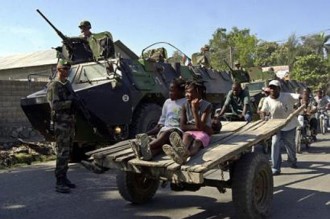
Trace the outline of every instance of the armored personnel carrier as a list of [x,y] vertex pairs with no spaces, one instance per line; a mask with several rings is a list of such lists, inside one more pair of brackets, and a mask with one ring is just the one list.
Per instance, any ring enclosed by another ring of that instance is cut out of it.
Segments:
[[[189,80],[196,79],[204,81],[207,90],[207,99],[217,107],[221,104],[226,94],[231,88],[232,81],[230,75],[225,72],[219,72],[200,66],[184,65],[167,56],[166,49],[162,47],[150,50],[151,46],[157,47],[158,43],[152,45],[143,50],[140,58],[136,55],[120,41],[113,43],[111,38],[106,34],[98,34],[98,48],[91,50],[87,41],[79,38],[67,38],[62,33],[63,46],[57,48],[59,58],[64,58],[70,61],[72,65],[68,78],[72,85],[73,89],[79,98],[79,107],[77,111],[75,146],[111,144],[134,136],[138,133],[145,132],[157,124],[160,116],[163,103],[168,97],[168,88],[172,79],[179,77]],[[50,115],[50,108],[46,98],[47,87],[20,100],[21,106],[34,128],[40,132],[46,140],[53,141],[53,136]],[[59,32],[47,19],[54,29]],[[166,46],[173,46],[167,42]],[[50,78],[56,78],[55,74]]]
[[[153,59],[141,59],[134,56],[126,58],[120,57],[103,59],[96,61],[81,62],[73,64],[69,74],[69,79],[74,90],[81,100],[83,109],[78,110],[75,141],[82,143],[87,143],[114,142],[131,137],[138,133],[144,132],[156,125],[160,116],[162,105],[168,97],[168,90],[170,82],[174,78],[181,77],[187,80],[191,80],[197,78],[204,81],[207,89],[207,99],[212,102],[215,106],[220,105],[224,98],[226,93],[231,89],[232,82],[229,74],[225,72],[218,72],[197,66],[186,66],[175,63],[160,62]],[[46,88],[42,90],[21,99],[21,105],[34,128],[44,135],[47,140],[52,140],[52,134],[50,128],[50,109],[46,99]],[[119,48],[124,48],[119,41],[114,44]]]

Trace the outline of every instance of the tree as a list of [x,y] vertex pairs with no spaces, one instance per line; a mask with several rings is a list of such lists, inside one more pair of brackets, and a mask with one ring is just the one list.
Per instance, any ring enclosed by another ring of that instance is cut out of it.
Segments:
[[276,61],[274,58],[274,52],[276,52],[279,47],[279,46],[276,42],[272,42],[260,41],[256,47],[255,54],[254,65],[257,66],[269,66],[276,65]]
[[328,42],[330,39],[330,35],[326,35],[323,33],[319,33],[321,34],[317,34],[309,36],[302,37],[304,47],[308,50],[309,50],[318,55],[320,55],[324,57],[327,57],[330,51],[330,43]]
[[211,64],[215,69],[222,70],[227,68],[223,61],[226,60],[230,65],[235,60],[240,62],[242,66],[249,67],[253,66],[255,49],[257,44],[257,40],[256,36],[250,34],[250,30],[248,29],[239,30],[237,27],[233,27],[231,31],[227,33],[225,28],[218,28],[213,35],[213,37],[210,41],[211,53]]
[[320,55],[313,54],[297,57],[297,59],[293,66],[293,70],[291,72],[291,77],[296,80],[304,82],[313,89],[318,89],[320,88],[325,89],[327,88],[327,84],[330,78],[330,69],[326,62],[325,58],[324,60]]

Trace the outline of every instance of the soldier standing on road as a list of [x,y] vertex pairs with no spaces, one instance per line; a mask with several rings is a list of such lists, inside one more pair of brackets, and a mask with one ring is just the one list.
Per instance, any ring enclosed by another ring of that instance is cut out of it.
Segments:
[[71,188],[76,188],[75,184],[71,183],[67,176],[68,166],[70,153],[72,149],[75,129],[74,128],[75,122],[73,104],[73,91],[70,83],[67,79],[68,75],[71,65],[67,62],[63,60],[59,60],[57,67],[57,79],[53,81],[48,85],[47,94],[47,99],[50,105],[51,111],[51,117],[54,122],[54,133],[56,141],[56,145],[57,153],[55,173],[56,181],[56,192],[63,193],[69,193]]

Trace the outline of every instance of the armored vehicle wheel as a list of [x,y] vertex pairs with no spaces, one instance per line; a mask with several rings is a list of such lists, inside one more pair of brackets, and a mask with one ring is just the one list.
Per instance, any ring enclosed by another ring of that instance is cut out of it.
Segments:
[[136,134],[145,132],[149,130],[150,130],[156,126],[161,115],[161,110],[162,110],[160,106],[156,104],[143,104],[138,108],[134,114],[134,118],[131,125],[130,130],[130,138],[134,138]]
[[271,168],[269,162],[267,158],[264,154],[260,153],[249,153],[242,156],[241,160],[238,160],[233,169],[232,180],[232,195],[234,204],[240,217],[238,218],[251,218],[253,219],[266,217],[269,213],[271,207],[273,195],[273,178]]
[[120,171],[119,172],[116,177],[117,185],[118,189],[121,196],[126,200],[135,204],[141,204],[147,202],[152,199],[152,198],[156,192],[159,186],[159,180],[146,177],[144,174],[140,174],[132,172]]

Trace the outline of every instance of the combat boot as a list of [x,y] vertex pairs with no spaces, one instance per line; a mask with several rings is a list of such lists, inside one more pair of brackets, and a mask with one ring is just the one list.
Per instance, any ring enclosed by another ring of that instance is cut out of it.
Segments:
[[64,179],[65,184],[70,188],[76,188],[76,185],[73,183],[65,176]]
[[59,177],[58,179],[57,177],[56,186],[56,192],[63,193],[70,193],[70,188],[68,186],[67,184],[66,186],[65,179],[64,177]]

